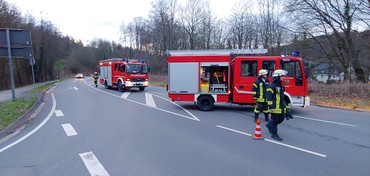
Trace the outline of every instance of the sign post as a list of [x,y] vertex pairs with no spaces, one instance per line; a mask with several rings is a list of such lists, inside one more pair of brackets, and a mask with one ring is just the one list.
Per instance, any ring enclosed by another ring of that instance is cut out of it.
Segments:
[[[13,63],[12,59],[15,58],[32,58],[33,63],[32,68],[32,73],[33,71],[34,60],[32,57],[32,48],[31,35],[30,30],[13,29],[5,28],[0,28],[0,58],[8,58],[11,87],[12,97],[12,101],[15,101],[15,87],[14,82]],[[33,72],[33,77],[34,85],[35,87],[35,83],[34,74]]]
[[30,58],[29,62],[32,68],[32,75],[34,87],[35,89],[35,82],[34,71],[35,59],[34,58]]
[[10,33],[9,29],[6,29],[7,43],[8,57],[9,67],[10,77],[11,85],[12,99],[13,103],[15,100],[15,91],[14,78],[13,71],[12,56],[11,52],[10,37]]

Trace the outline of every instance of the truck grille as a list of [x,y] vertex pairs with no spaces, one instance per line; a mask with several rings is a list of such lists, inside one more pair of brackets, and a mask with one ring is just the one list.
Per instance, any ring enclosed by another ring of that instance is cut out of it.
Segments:
[[145,79],[143,78],[131,78],[131,81],[134,82],[144,82]]

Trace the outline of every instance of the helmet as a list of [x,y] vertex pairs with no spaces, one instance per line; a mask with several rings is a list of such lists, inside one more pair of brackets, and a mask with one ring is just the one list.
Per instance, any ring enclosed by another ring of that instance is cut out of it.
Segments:
[[272,77],[276,77],[286,75],[288,72],[284,70],[280,69],[276,70],[275,70],[272,75]]
[[97,74],[97,72],[94,72],[94,74]]
[[259,76],[266,75],[268,74],[268,70],[264,69],[262,69],[259,71],[259,75],[261,75]]

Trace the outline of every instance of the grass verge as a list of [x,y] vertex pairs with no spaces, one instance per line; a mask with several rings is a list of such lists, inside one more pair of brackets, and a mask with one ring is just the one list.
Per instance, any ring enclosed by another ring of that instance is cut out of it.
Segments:
[[[7,101],[0,103],[0,131],[7,127],[9,125],[14,122],[20,117],[26,113],[36,102],[38,98],[34,97],[35,98],[21,98],[17,99],[13,102],[14,101]],[[29,92],[42,92],[48,88],[56,83],[56,81],[55,81],[48,83],[28,91]]]
[[41,86],[40,86],[28,91],[29,92],[41,92],[53,85],[58,81],[54,81],[49,83],[48,83]]
[[2,130],[9,125],[14,122],[21,116],[23,115],[34,105],[37,100],[37,98],[30,98],[26,99],[20,98],[22,99],[16,99],[14,102],[10,100],[11,101],[6,101],[0,104],[0,131]]
[[313,104],[333,106],[344,107],[350,109],[357,109],[370,110],[370,84],[358,83],[351,83],[331,84],[327,84],[309,83],[309,95],[311,98],[311,103]]
[[149,75],[149,85],[159,86],[161,87],[165,87],[167,84],[167,75]]

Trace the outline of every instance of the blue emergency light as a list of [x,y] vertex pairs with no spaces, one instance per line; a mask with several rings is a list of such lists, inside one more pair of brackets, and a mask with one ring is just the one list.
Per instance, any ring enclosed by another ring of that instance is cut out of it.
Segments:
[[293,51],[292,54],[292,56],[294,56],[298,57],[299,55],[299,51]]

